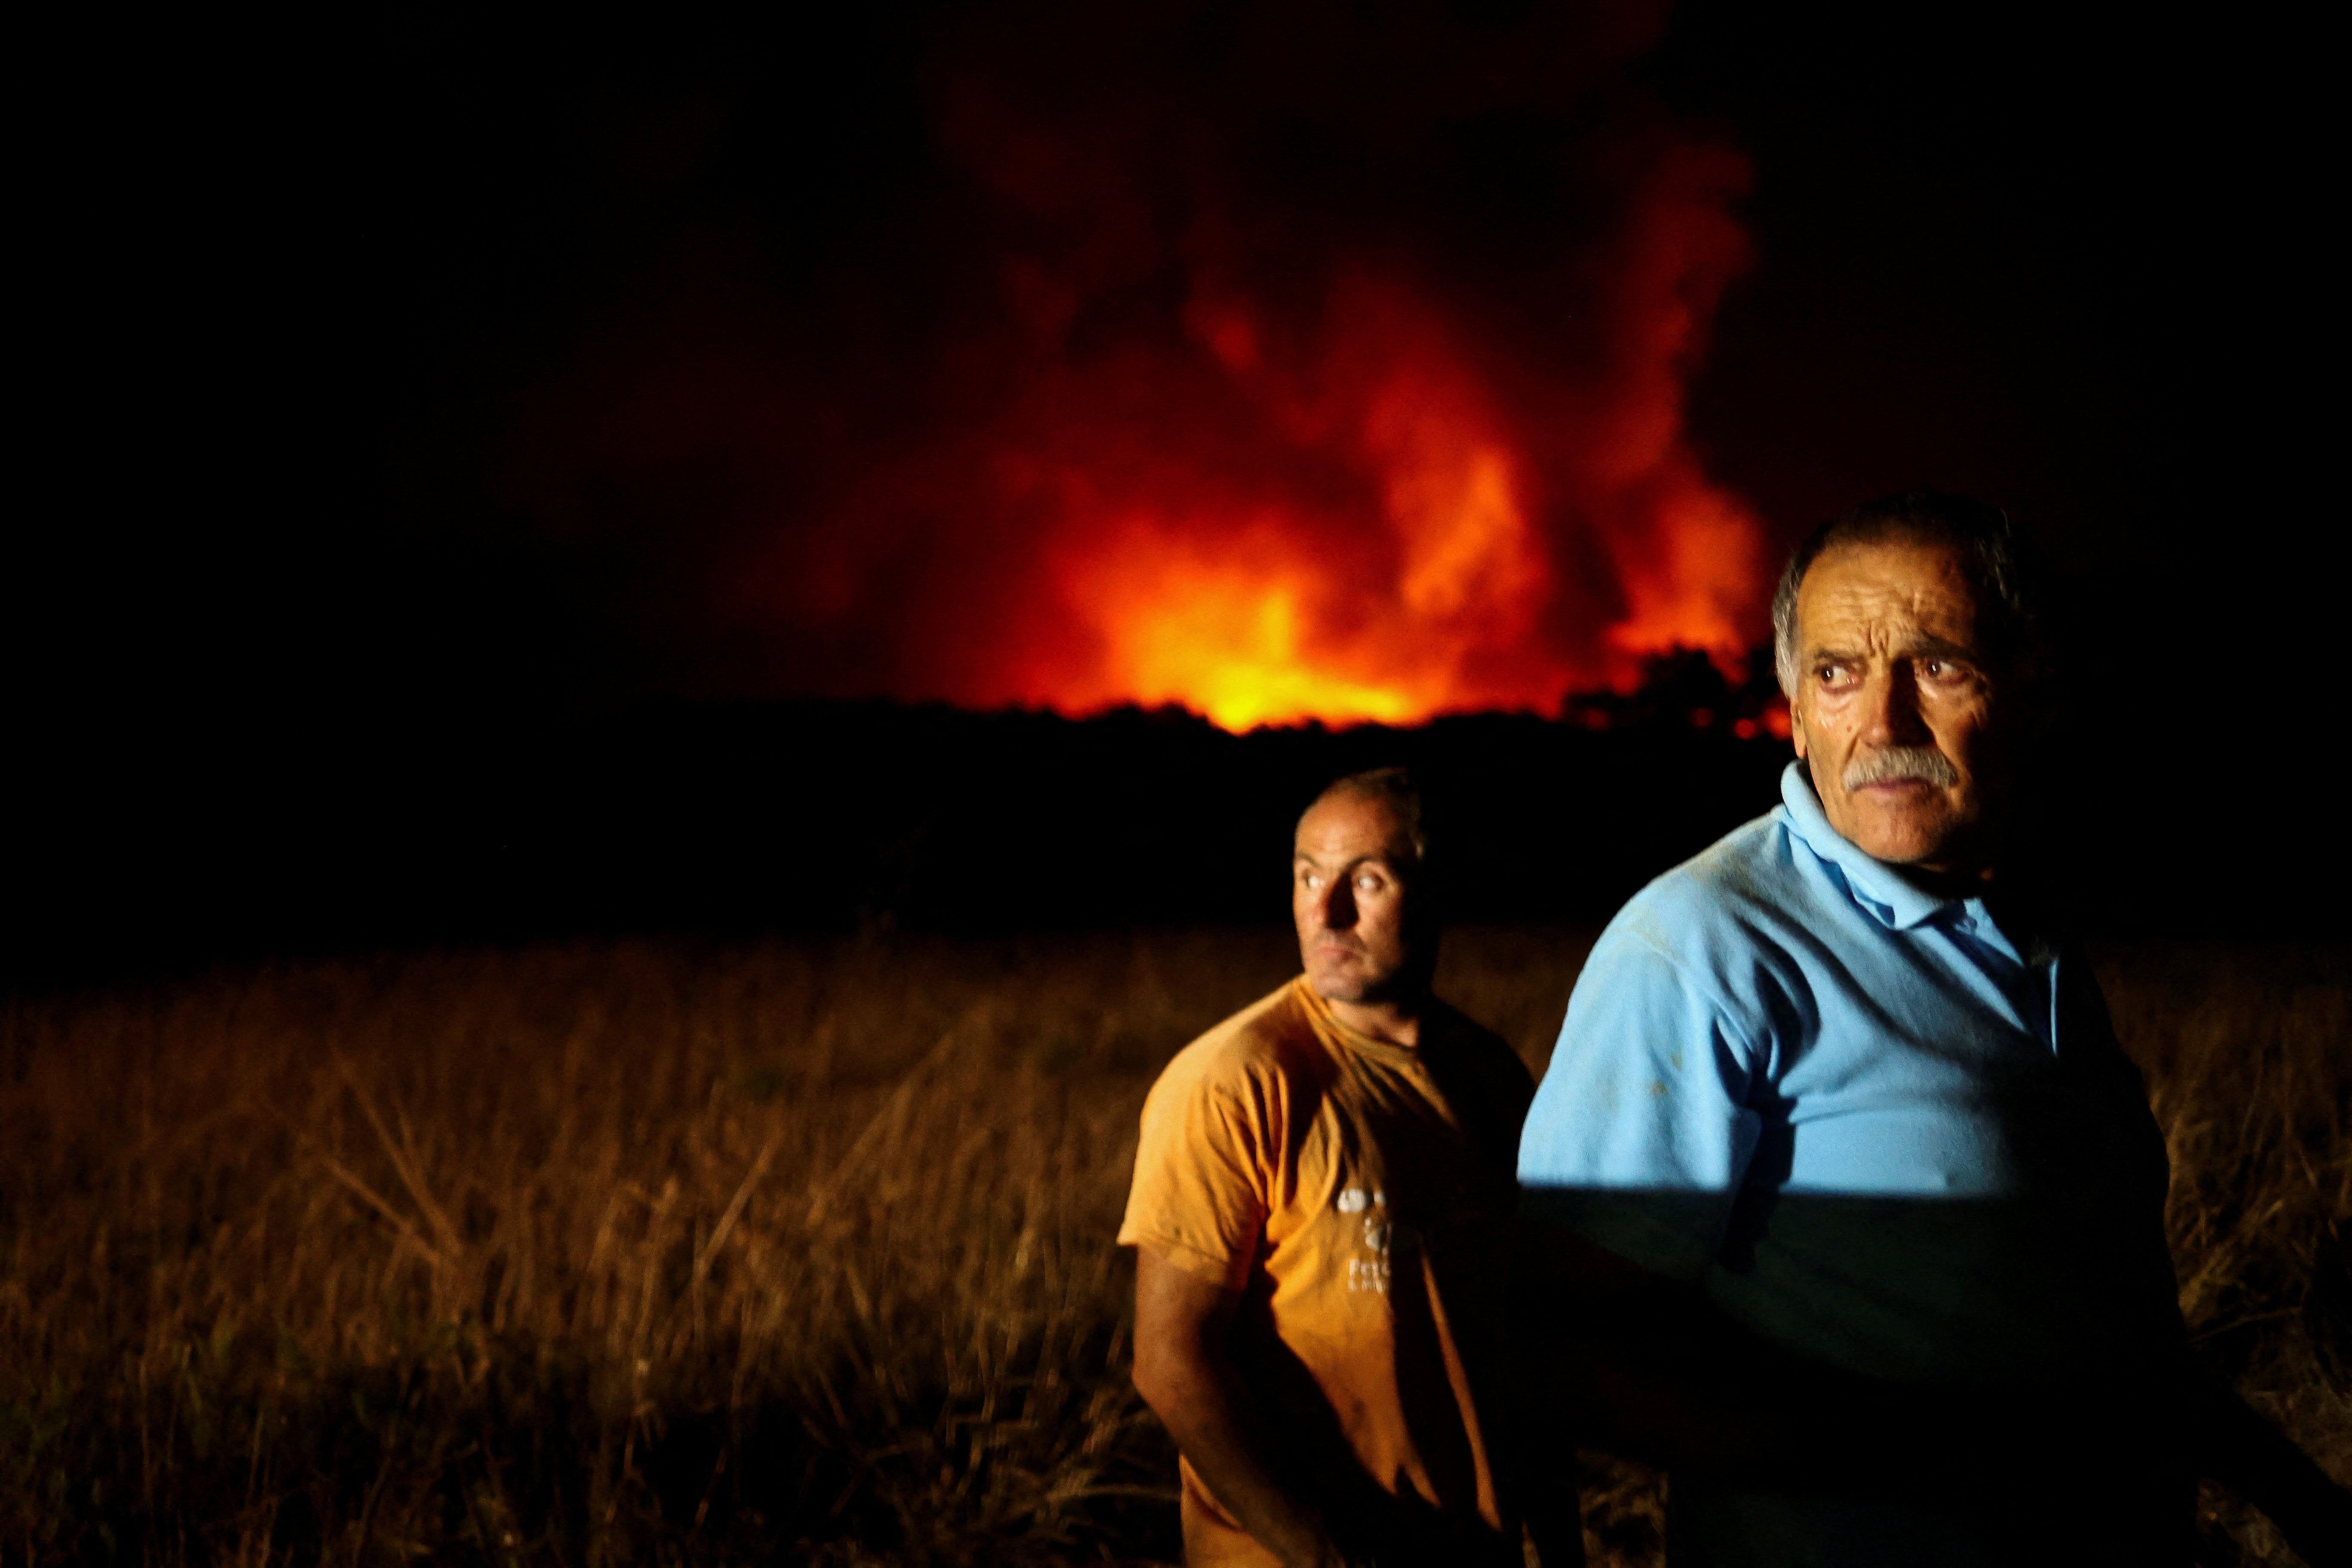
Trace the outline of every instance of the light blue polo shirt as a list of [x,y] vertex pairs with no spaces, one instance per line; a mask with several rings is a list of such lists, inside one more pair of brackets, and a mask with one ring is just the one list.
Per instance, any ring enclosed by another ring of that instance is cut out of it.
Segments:
[[1896,1380],[2001,1382],[2129,1377],[2180,1342],[2173,1279],[2160,1228],[2167,1161],[2137,1072],[2120,1053],[2088,965],[2001,928],[1982,900],[1930,895],[1834,831],[1800,762],[1782,775],[1782,805],[1647,886],[1611,921],[1577,980],[1556,1051],[1525,1125],[1518,1169],[1529,1214],[1562,1223],[1651,1269],[1696,1282],[1729,1315],[1778,1346],[1855,1372]]
[[[2073,1360],[2084,1289],[2103,1296],[2116,1235],[2159,1245],[2166,1162],[2137,1073],[2119,1051],[2088,966],[2005,933],[1980,899],[1938,899],[1835,833],[1799,762],[1783,773],[1782,805],[1644,888],[1609,924],[1578,978],[1558,1046],[1524,1127],[1519,1171],[1530,1207],[1657,1271],[1697,1282],[1767,1336],[1860,1372],[1924,1379],[2028,1373],[2027,1363]],[[2156,1305],[2173,1309],[2168,1262]]]

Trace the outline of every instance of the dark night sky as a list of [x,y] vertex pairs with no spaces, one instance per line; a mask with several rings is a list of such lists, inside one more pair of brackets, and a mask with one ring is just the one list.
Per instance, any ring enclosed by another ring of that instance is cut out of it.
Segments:
[[[595,353],[698,289],[733,290],[764,343],[802,344],[828,279],[857,275],[907,332],[956,311],[954,291],[908,258],[953,209],[923,96],[950,36],[1020,54],[1037,7],[860,6],[748,26],[647,19],[551,29],[374,15],[311,31],[55,38],[46,58],[52,96],[25,145],[36,278],[18,327],[29,378],[6,574],[16,788],[39,814],[107,779],[237,771],[245,740],[398,722],[429,730],[709,684],[710,647],[679,662],[697,579],[661,537],[566,534],[532,517],[516,465],[550,396]],[[1817,518],[1868,495],[1927,481],[2011,506],[2074,579],[2086,617],[2088,689],[2131,789],[2185,805],[2215,784],[2233,809],[2267,809],[2248,752],[2297,743],[2334,715],[2332,542],[2341,527],[2316,368],[2335,360],[2315,41],[2252,19],[2056,19],[2046,7],[1770,7],[1683,5],[1623,88],[1752,158],[1754,267],[1731,287],[1692,394],[1691,432],[1712,476],[1751,501],[1782,546]],[[1455,10],[1509,26],[1526,7],[1492,2]]]
[[2161,571],[2202,537],[2243,541],[2252,512],[2292,555],[2319,542],[2311,512],[2325,406],[2310,395],[2311,365],[2335,317],[2322,276],[2319,99],[2294,37],[2204,20],[2070,20],[2046,8],[1861,8],[1788,25],[1762,7],[1685,7],[1680,35],[1658,67],[1683,102],[1727,117],[1760,169],[1752,211],[1763,262],[1726,310],[1696,412],[1720,471],[1778,521],[1792,521],[1925,478],[2013,507],[2071,567],[2092,572]]
[[[765,31],[638,23],[560,35],[389,21],[302,38],[176,37],[68,62],[80,77],[40,141],[51,274],[29,324],[49,395],[36,398],[30,459],[58,480],[14,530],[31,569],[11,574],[38,634],[14,677],[35,700],[232,704],[492,693],[523,701],[663,685],[660,595],[686,591],[656,546],[554,538],[520,515],[513,458],[536,398],[667,291],[754,290],[782,315],[829,276],[866,268],[889,284],[911,213],[942,180],[919,87],[947,26],[945,8],[862,8]],[[2280,561],[2294,579],[2326,533],[2318,401],[2306,393],[2322,331],[2315,107],[2292,37],[2052,21],[2037,9],[1856,7],[1795,12],[1702,4],[1679,7],[1664,42],[1634,68],[1689,122],[1745,149],[1758,171],[1745,213],[1759,261],[1732,289],[1693,395],[1692,427],[1712,474],[1752,501],[1780,540],[1860,497],[1928,480],[2011,505],[2077,573],[2207,597],[2206,541],[2267,538],[2258,574],[2221,574],[2241,594]],[[956,301],[909,298],[909,319]]]

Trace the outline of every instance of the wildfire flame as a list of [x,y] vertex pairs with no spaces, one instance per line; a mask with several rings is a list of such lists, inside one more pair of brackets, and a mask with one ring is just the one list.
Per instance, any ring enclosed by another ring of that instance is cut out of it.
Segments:
[[[1014,460],[1017,470],[1052,469],[1056,499],[1051,574],[1068,614],[1087,632],[963,689],[969,699],[1091,711],[1123,703],[1183,705],[1232,730],[1298,721],[1412,723],[1452,710],[1551,708],[1570,685],[1626,679],[1642,655],[1685,646],[1735,658],[1752,639],[1759,543],[1756,521],[1734,498],[1706,483],[1680,442],[1678,381],[1654,374],[1611,408],[1602,440],[1570,426],[1550,438],[1584,467],[1551,466],[1553,487],[1580,486],[1545,515],[1545,467],[1529,450],[1543,432],[1508,416],[1434,308],[1402,289],[1356,280],[1339,291],[1329,344],[1310,374],[1284,375],[1265,365],[1245,308],[1229,301],[1195,312],[1198,342],[1295,463],[1319,464],[1340,479],[1340,500],[1319,506],[1276,464],[1233,475],[1202,472],[1214,454],[1187,465],[1181,426],[1160,437],[1165,456],[1139,468],[1190,468],[1178,480],[1136,485],[1074,410],[1061,411],[1051,458]],[[1618,615],[1599,627],[1559,623],[1563,547],[1601,520]]]
[[[1401,292],[1357,284],[1340,312],[1334,365],[1304,379],[1278,374],[1263,361],[1247,313],[1231,301],[1194,312],[1202,344],[1299,463],[1324,468],[1339,494],[1318,509],[1297,484],[1233,475],[1182,510],[1155,504],[1150,494],[1108,495],[1097,462],[1068,458],[1055,562],[1061,594],[1091,637],[1082,645],[1010,673],[1007,699],[1087,710],[1122,702],[1185,705],[1230,729],[1300,721],[1411,722],[1450,709],[1556,698],[1564,672],[1530,646],[1550,584],[1550,565],[1524,501],[1519,461],[1475,384]],[[1515,679],[1497,683],[1488,667],[1511,668]]]
[[[1232,730],[1298,721],[1412,723],[1452,710],[1555,709],[1568,689],[1630,679],[1643,655],[1680,645],[1736,658],[1760,631],[1759,527],[1738,499],[1707,481],[1684,435],[1683,394],[1722,289],[1748,258],[1731,206],[1748,178],[1743,158],[1640,113],[1570,142],[1555,160],[1581,184],[1552,202],[1580,223],[1558,240],[1452,217],[1451,191],[1412,162],[1455,118],[1572,98],[1641,46],[1648,14],[1532,46],[1459,31],[1370,37],[1343,14],[1301,5],[1235,47],[1211,91],[1157,77],[1122,19],[1071,10],[1040,37],[1094,28],[1087,67],[1029,76],[1020,49],[971,47],[940,73],[938,126],[965,194],[927,286],[962,309],[898,361],[862,346],[807,387],[705,346],[617,361],[623,390],[598,405],[598,464],[633,475],[719,468],[793,476],[740,480],[741,521],[709,531],[710,621],[765,648],[769,688],[1091,711],[1179,703]],[[1379,177],[1331,197],[1317,177],[1267,175],[1299,113]],[[1365,114],[1336,85],[1352,70],[1413,85]]]

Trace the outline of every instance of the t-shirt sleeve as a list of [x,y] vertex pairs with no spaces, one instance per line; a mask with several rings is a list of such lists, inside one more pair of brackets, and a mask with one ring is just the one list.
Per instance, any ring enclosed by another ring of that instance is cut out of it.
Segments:
[[1527,1215],[1568,1226],[1612,1251],[1663,1274],[1695,1279],[1714,1258],[1758,1139],[1762,1118],[1748,1105],[1753,1055],[1707,992],[1672,957],[1638,933],[1617,930],[1598,943],[1574,987],[1559,1039],[1523,1128],[1518,1165]]
[[1242,1073],[1197,1070],[1181,1062],[1156,1084],[1145,1106],[1130,1196],[1118,1240],[1121,1245],[1149,1247],[1183,1270],[1241,1289],[1257,1256],[1268,1210],[1268,1131],[1258,1099]]

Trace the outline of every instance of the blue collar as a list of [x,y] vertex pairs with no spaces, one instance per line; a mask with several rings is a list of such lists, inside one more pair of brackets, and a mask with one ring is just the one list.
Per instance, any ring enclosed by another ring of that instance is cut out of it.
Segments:
[[1790,763],[1781,778],[1783,811],[1789,829],[1819,858],[1836,867],[1853,900],[1882,923],[1897,931],[1908,931],[1960,903],[1962,900],[1939,898],[1916,887],[1895,867],[1873,858],[1836,830],[1827,818],[1802,759]]

